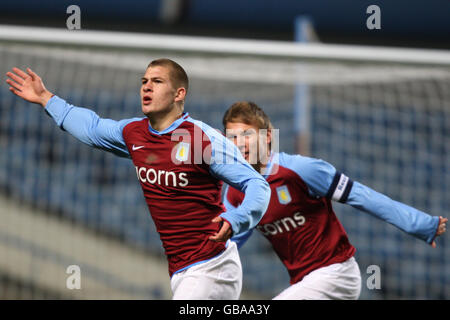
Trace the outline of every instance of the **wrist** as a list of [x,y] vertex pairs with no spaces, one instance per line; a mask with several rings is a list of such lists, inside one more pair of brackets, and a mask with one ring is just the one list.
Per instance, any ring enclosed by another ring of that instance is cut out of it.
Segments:
[[50,92],[51,91],[46,90],[41,96],[40,99],[40,104],[44,109],[50,99],[55,95]]

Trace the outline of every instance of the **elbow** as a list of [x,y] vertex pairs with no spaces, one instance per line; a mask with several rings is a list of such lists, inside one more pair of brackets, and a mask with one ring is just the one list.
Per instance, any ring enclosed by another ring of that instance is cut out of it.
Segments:
[[270,186],[268,182],[264,179],[261,179],[262,185],[262,187],[264,190],[265,195],[270,198],[271,192]]
[[256,185],[258,185],[259,190],[258,195],[262,198],[263,198],[268,202],[269,202],[271,194],[271,191],[269,183],[263,178],[262,177],[258,179],[254,179],[253,183]]

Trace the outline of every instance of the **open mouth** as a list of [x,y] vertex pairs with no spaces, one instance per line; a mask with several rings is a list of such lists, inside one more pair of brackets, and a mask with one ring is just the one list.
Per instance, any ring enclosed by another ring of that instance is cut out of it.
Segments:
[[147,105],[151,103],[152,102],[152,98],[151,98],[148,96],[144,96],[142,100],[144,105]]

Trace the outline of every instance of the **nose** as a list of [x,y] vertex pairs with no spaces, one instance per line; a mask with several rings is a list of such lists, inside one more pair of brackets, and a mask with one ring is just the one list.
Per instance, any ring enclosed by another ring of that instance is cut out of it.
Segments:
[[152,86],[150,81],[146,82],[148,83],[143,84],[143,91],[146,92],[152,92],[153,90],[152,91]]

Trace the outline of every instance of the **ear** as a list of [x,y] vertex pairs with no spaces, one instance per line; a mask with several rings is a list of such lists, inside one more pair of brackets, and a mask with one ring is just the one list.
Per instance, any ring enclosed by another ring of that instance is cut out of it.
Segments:
[[184,101],[185,99],[186,93],[186,89],[183,87],[181,87],[176,90],[175,98],[175,102],[177,102]]

